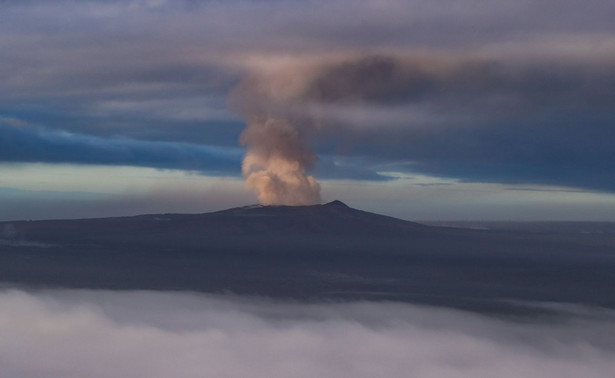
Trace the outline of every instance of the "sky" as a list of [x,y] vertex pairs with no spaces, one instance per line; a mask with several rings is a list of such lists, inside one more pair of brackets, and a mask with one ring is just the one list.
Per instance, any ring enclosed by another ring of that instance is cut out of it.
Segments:
[[[0,220],[95,217],[160,212],[203,212],[273,200],[262,194],[262,180],[282,171],[309,186],[307,194],[292,204],[342,200],[350,206],[413,220],[615,220],[615,23],[615,3],[605,0],[482,1],[478,0],[273,1],[113,0],[85,1],[0,0]],[[271,140],[289,142],[292,152]]]

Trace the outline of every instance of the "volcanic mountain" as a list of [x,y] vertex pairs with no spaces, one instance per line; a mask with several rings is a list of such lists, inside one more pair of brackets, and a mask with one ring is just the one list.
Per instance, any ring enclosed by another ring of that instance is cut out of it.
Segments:
[[615,307],[615,274],[615,239],[535,232],[475,230],[429,226],[354,209],[337,200],[323,205],[305,206],[249,206],[203,214],[164,214],[92,219],[6,222],[0,223],[0,282],[39,287],[69,287],[119,289],[182,290],[232,293],[273,297],[322,300],[358,298],[407,301],[481,309],[506,308],[507,301],[553,301],[578,302]]
[[277,238],[289,235],[382,235],[403,235],[413,230],[426,227],[419,224],[353,209],[337,200],[327,204],[310,206],[267,206],[255,205],[202,214],[161,214],[111,218],[26,222],[11,222],[16,231],[14,238],[19,238],[55,244],[99,242],[138,243],[165,243],[171,240],[176,244],[206,247],[214,240],[227,237],[260,237]]

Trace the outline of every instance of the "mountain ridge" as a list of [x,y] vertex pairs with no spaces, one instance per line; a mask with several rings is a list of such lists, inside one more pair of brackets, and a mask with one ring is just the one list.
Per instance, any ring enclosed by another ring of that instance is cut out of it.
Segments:
[[344,299],[380,299],[416,302],[483,310],[487,308],[510,309],[501,303],[502,298],[520,301],[543,301],[585,303],[615,308],[615,274],[615,244],[610,239],[600,240],[577,235],[565,236],[519,232],[457,229],[425,225],[351,208],[339,201],[310,206],[247,206],[200,214],[154,214],[125,217],[46,221],[0,222],[0,282],[41,287],[66,287],[133,290],[183,290],[218,293],[222,292],[283,298]]
[[173,239],[183,237],[187,239],[205,236],[215,237],[226,235],[245,237],[263,234],[270,236],[278,234],[282,237],[291,234],[385,235],[392,236],[401,236],[419,229],[425,229],[431,227],[416,223],[374,213],[354,209],[339,201],[333,201],[325,204],[302,206],[272,206],[252,205],[205,213],[189,214],[172,213],[152,214],[118,217],[8,222],[0,222],[0,240],[4,229],[10,228],[11,239],[21,239],[35,242],[56,243],[72,239],[94,238],[103,234],[123,238],[127,242],[140,237],[148,237],[159,240],[162,233]]

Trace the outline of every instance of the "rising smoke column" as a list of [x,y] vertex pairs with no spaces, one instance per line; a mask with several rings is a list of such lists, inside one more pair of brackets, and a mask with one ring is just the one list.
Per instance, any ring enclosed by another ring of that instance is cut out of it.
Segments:
[[242,134],[240,141],[248,149],[241,166],[247,187],[256,191],[261,205],[308,205],[320,202],[320,186],[308,173],[317,161],[317,157],[307,142],[307,134],[319,132],[318,128],[326,123],[329,131],[345,123],[337,117],[329,117],[329,111],[346,110],[365,105],[381,105],[400,104],[418,101],[434,90],[436,81],[434,73],[424,68],[428,65],[418,59],[408,60],[397,57],[376,55],[357,56],[304,61],[286,61],[281,64],[261,70],[257,69],[236,88],[232,97],[234,107],[246,118],[247,127]]
[[[582,55],[570,62],[567,54],[549,53],[539,59],[496,54],[489,53],[447,54],[423,52],[372,54],[341,52],[337,54],[308,54],[297,56],[269,56],[246,61],[247,78],[238,86],[241,100],[239,109],[249,123],[241,141],[249,149],[242,167],[248,186],[257,190],[261,203],[298,205],[319,202],[318,184],[307,173],[317,160],[306,139],[331,138],[342,143],[348,152],[350,143],[365,142],[368,147],[366,153],[416,162],[413,169],[429,174],[470,177],[488,182],[499,182],[501,166],[535,163],[538,158],[546,169],[552,168],[554,151],[562,151],[560,134],[562,121],[568,135],[581,143],[566,152],[576,155],[575,159],[559,159],[556,169],[577,172],[580,166],[572,161],[588,161],[583,144],[593,143],[587,135],[604,132],[600,125],[612,110],[605,99],[613,92],[613,65],[599,60],[590,64]],[[599,171],[590,178],[585,170],[574,177],[584,177],[583,182],[569,181],[572,185],[588,185],[588,180],[601,187],[612,187],[612,180],[604,179],[604,164],[591,164]],[[529,182],[553,184],[552,175],[539,171],[527,171],[521,175]],[[520,150],[513,145],[500,147],[502,139],[521,140],[529,135],[540,135]],[[596,146],[604,158],[601,162],[612,161],[612,150],[605,145]],[[568,108],[573,118],[565,120],[553,116]],[[591,133],[583,133],[576,125],[584,118]],[[492,162],[477,169],[476,162],[486,160]]]
[[251,115],[247,121],[247,127],[242,133],[240,142],[248,148],[242,164],[242,172],[246,180],[247,187],[255,190],[258,194],[259,203],[266,205],[310,205],[320,202],[320,187],[313,177],[306,173],[315,163],[317,159],[315,154],[307,145],[301,129],[296,127],[288,119],[259,115]]
[[401,103],[418,99],[433,87],[433,78],[426,74],[420,64],[413,62],[409,63],[394,57],[374,55],[304,61],[289,61],[255,72],[244,80],[235,90],[232,97],[234,106],[246,119],[247,127],[242,134],[240,141],[248,149],[241,168],[248,188],[256,190],[261,205],[308,205],[320,202],[320,185],[307,173],[317,161],[314,151],[308,146],[306,134],[317,132],[320,125],[326,124],[329,130],[340,120],[327,119],[327,110],[351,105]]
[[292,115],[287,108],[290,92],[286,80],[278,81],[282,76],[278,70],[275,75],[255,75],[247,78],[235,89],[231,98],[233,108],[245,117],[247,126],[241,135],[240,141],[247,149],[242,165],[242,172],[246,180],[246,186],[256,192],[260,203],[266,205],[312,205],[320,202],[320,186],[308,172],[316,164],[317,156],[307,143],[307,133],[313,125]]

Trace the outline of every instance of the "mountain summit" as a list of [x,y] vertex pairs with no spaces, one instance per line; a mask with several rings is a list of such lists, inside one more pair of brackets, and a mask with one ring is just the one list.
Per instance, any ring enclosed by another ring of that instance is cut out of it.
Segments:
[[292,237],[307,238],[313,243],[318,240],[324,248],[332,237],[349,238],[371,238],[404,237],[420,229],[437,228],[351,208],[339,200],[324,204],[305,206],[272,206],[254,205],[201,214],[156,214],[122,217],[68,220],[59,220],[0,223],[0,229],[10,229],[11,242],[69,246],[87,249],[93,246],[113,246],[117,248],[155,248],[166,246],[176,249],[184,248],[233,247],[240,244],[247,248],[288,239]]
[[265,233],[269,235],[308,234],[365,235],[404,235],[417,229],[428,227],[416,223],[351,208],[339,200],[320,205],[300,206],[265,206],[259,205],[242,207],[196,216],[194,221],[207,223],[218,232],[226,233],[235,231],[240,232],[244,235],[254,233]]
[[339,208],[349,208],[346,204],[341,201],[337,200],[335,200],[333,201],[328,203],[323,206],[325,206]]
[[0,223],[0,282],[39,286],[117,289],[163,289],[234,293],[285,298],[344,299],[350,298],[399,300],[486,310],[510,308],[499,299],[581,302],[615,308],[615,274],[615,249],[610,241],[581,236],[459,229],[429,226],[354,209],[338,200],[326,204],[309,206],[248,206],[202,214],[161,214],[111,218]]

